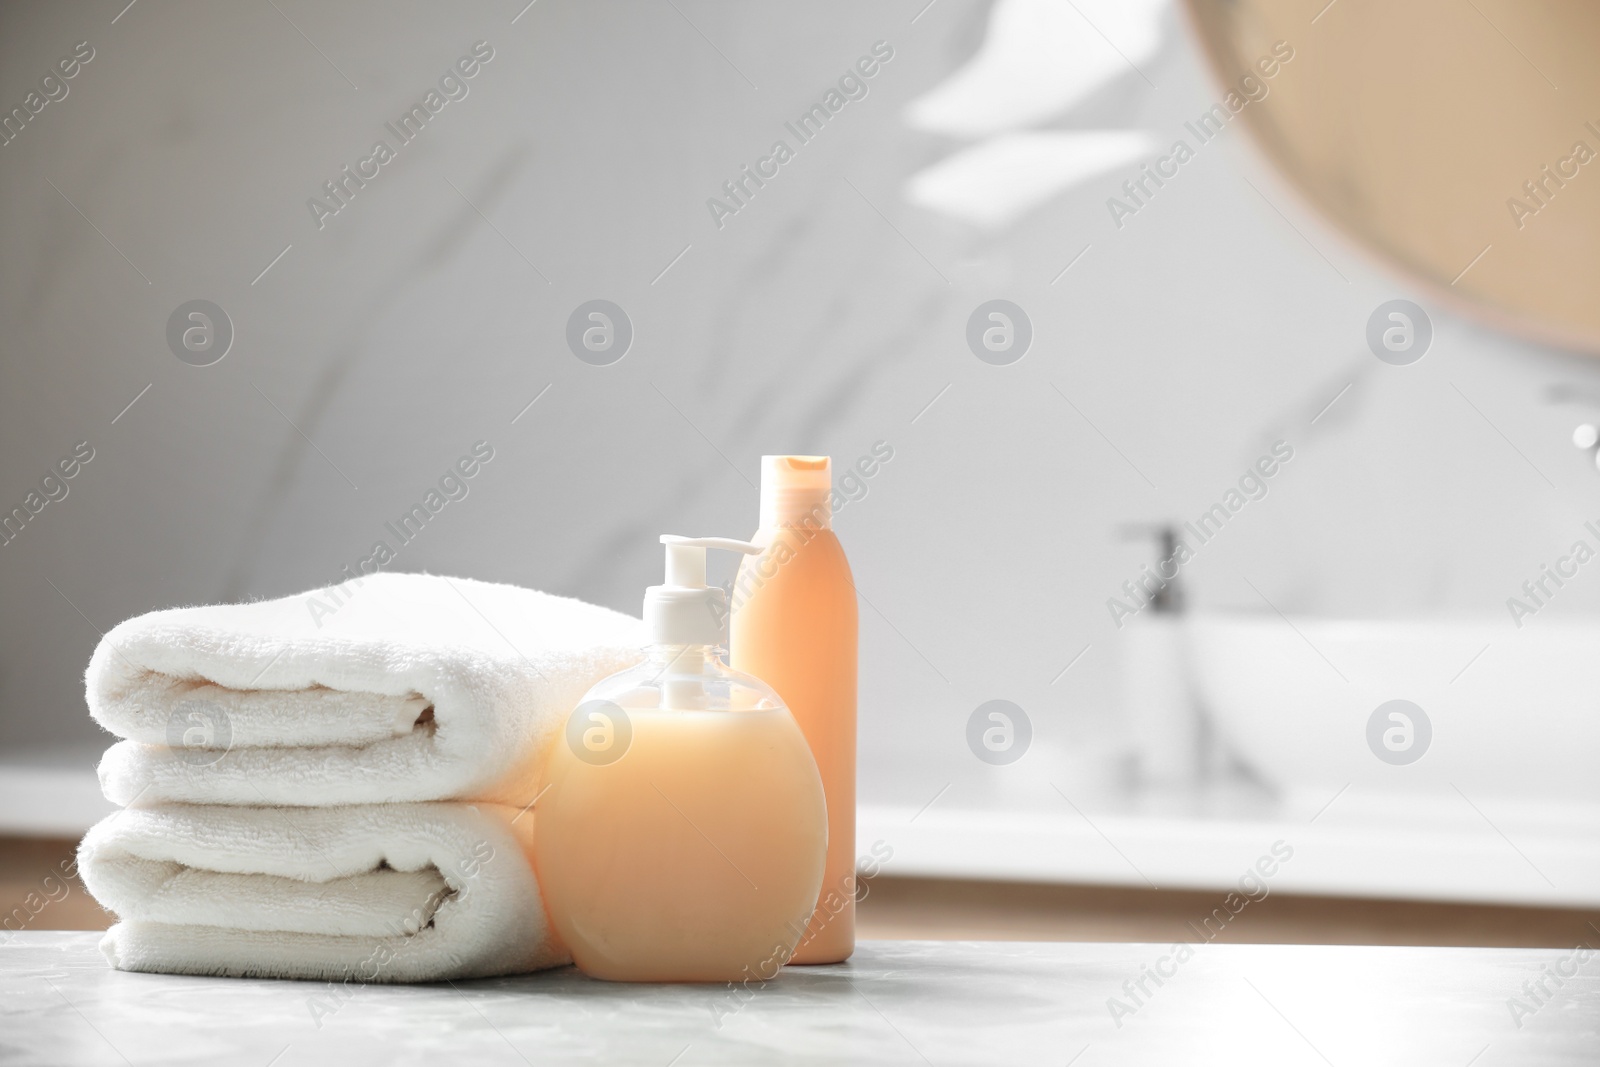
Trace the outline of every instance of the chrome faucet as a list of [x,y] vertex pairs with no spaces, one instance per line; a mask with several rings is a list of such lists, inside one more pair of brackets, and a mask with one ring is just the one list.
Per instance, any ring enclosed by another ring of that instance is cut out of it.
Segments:
[[[1600,406],[1600,395],[1583,387],[1567,384],[1555,384],[1546,389],[1546,401],[1553,404],[1578,403],[1593,407]],[[1575,427],[1571,436],[1572,444],[1577,448],[1588,453],[1589,460],[1600,469],[1600,426],[1593,422],[1584,422]]]
[[1600,427],[1592,423],[1584,423],[1575,428],[1572,435],[1572,441],[1574,446],[1589,453],[1591,461],[1600,469]]

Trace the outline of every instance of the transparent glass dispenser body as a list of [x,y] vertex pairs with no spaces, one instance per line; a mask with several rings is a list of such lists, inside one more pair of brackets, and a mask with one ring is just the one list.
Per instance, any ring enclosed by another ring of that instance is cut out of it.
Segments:
[[642,663],[604,680],[587,693],[550,749],[535,811],[535,866],[551,923],[581,970],[592,977],[625,981],[741,981],[770,979],[793,954],[818,897],[827,849],[827,815],[821,778],[805,737],[787,707],[767,684],[727,666],[719,642],[727,606],[724,592],[705,583],[706,547],[754,551],[742,542],[668,537],[667,582],[646,592],[645,617],[653,639]]

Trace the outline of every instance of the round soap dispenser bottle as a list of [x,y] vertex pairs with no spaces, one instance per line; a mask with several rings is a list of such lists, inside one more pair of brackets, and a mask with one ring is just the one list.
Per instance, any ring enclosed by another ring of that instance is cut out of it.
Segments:
[[666,536],[666,583],[647,589],[643,610],[651,641],[642,664],[603,680],[586,694],[550,748],[535,814],[534,863],[550,922],[582,971],[591,977],[623,981],[738,981],[770,979],[789,959],[806,927],[822,882],[827,842],[827,816],[822,783],[807,741],[786,705],[766,683],[727,666],[720,641],[727,610],[725,591],[706,585],[706,549],[759,550],[743,541]]

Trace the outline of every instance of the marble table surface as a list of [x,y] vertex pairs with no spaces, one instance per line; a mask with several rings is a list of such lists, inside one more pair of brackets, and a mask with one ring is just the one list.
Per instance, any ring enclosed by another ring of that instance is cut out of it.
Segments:
[[589,981],[570,968],[533,975],[422,986],[337,988],[315,983],[122,974],[107,968],[90,933],[25,932],[0,943],[0,1064],[223,1064],[257,1067],[297,1065],[628,1063],[654,1067],[807,1062],[897,1064],[1227,1064],[1486,1067],[1600,1063],[1600,961],[1572,950],[1327,947],[1201,944],[1179,959],[1171,946],[1103,943],[865,942],[847,965],[787,969],[773,982],[742,995],[714,986],[630,986]]

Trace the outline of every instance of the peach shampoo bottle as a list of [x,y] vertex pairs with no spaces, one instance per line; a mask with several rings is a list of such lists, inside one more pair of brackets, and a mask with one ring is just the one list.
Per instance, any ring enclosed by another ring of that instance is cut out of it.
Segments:
[[858,615],[855,586],[847,560],[832,527],[831,463],[829,457],[763,456],[760,492],[760,528],[753,539],[762,551],[743,560],[735,583],[730,638],[733,667],[764,679],[786,703],[803,732],[820,771],[828,814],[828,848],[821,891],[791,963],[830,964],[848,959],[855,946],[855,862]]
[[718,655],[727,599],[722,589],[706,586],[706,548],[756,552],[755,545],[718,539],[668,537],[665,584],[647,590],[643,614],[652,639],[644,663],[600,682],[584,697],[551,747],[535,812],[534,861],[549,919],[584,974],[613,981],[736,982],[771,979],[791,956],[817,901],[826,856],[828,825],[823,786],[804,734],[776,693],[762,681],[729,668]]

